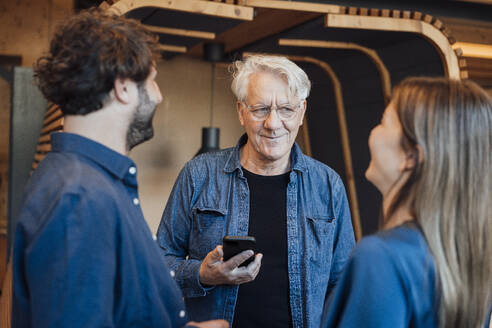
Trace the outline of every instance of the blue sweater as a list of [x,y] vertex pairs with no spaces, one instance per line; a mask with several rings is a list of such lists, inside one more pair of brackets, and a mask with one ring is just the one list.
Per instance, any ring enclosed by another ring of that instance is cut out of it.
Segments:
[[435,296],[435,275],[433,259],[422,233],[411,224],[406,224],[363,239],[354,252],[337,287],[326,302],[321,327],[376,327],[380,328],[389,327],[437,327],[438,303]]

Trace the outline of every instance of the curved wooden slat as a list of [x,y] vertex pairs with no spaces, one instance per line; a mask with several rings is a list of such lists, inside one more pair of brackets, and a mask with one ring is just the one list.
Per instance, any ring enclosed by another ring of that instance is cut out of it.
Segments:
[[391,81],[389,72],[385,65],[375,50],[365,47],[355,43],[341,42],[318,40],[294,39],[279,39],[278,44],[282,46],[310,47],[336,49],[344,49],[355,50],[361,52],[370,58],[374,63],[379,72],[381,78],[383,95],[386,106],[389,103],[391,98]]
[[[358,204],[355,180],[353,169],[352,159],[349,141],[348,131],[343,100],[341,84],[336,74],[328,63],[312,57],[304,56],[297,56],[285,54],[269,54],[274,55],[283,56],[293,61],[298,61],[311,63],[321,67],[331,80],[334,89],[335,101],[337,110],[337,114],[340,130],[343,155],[344,162],[347,180],[348,193],[352,215],[352,223],[355,237],[358,242],[362,236],[362,230],[360,220],[360,213]],[[244,52],[242,56],[248,56],[255,55],[258,53],[248,52]]]
[[239,4],[259,8],[280,9],[289,10],[293,10],[305,12],[332,13],[342,13],[346,10],[343,7],[336,5],[316,3],[304,2],[289,1],[267,0],[239,0]]
[[51,115],[59,110],[59,106],[58,106],[54,104],[53,104],[49,106],[45,114],[45,118],[51,116]]
[[462,57],[468,57],[488,59],[492,59],[492,45],[486,44],[482,44],[466,42],[456,42],[453,46],[453,48],[462,50]]
[[42,135],[38,140],[39,143],[50,143],[51,137],[50,139],[50,134],[44,134],[46,135]]
[[440,55],[442,60],[446,76],[455,79],[460,79],[460,68],[458,62],[458,58],[447,37],[437,28],[433,25],[424,21],[417,19],[414,14],[414,19],[408,18],[401,18],[397,19],[390,17],[370,16],[331,14],[325,15],[325,27],[362,29],[403,32],[412,32],[421,35],[431,42],[435,47]]
[[38,142],[34,159],[31,172],[33,171],[51,149],[51,133],[54,132],[63,130],[64,118],[63,114],[59,106],[55,105],[51,105],[47,110]]
[[51,123],[57,120],[58,120],[63,117],[63,113],[60,111],[56,111],[49,115],[45,115],[45,118],[43,122],[43,126],[49,125]]
[[63,126],[63,122],[64,118],[62,117],[60,117],[60,118],[52,122],[47,125],[43,126],[41,133],[42,135],[45,134],[60,130]]
[[39,143],[36,149],[36,152],[41,153],[49,153],[47,152],[51,151],[51,144],[47,143]]

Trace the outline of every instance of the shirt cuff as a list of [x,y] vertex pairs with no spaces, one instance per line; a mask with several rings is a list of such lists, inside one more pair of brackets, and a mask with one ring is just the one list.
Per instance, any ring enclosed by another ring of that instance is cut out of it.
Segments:
[[200,267],[202,262],[197,260],[186,260],[190,262],[186,269],[186,273],[183,272],[185,277],[184,278],[185,284],[182,289],[183,293],[185,297],[196,297],[207,296],[205,295],[216,287],[214,286],[203,286],[200,282],[199,277]]

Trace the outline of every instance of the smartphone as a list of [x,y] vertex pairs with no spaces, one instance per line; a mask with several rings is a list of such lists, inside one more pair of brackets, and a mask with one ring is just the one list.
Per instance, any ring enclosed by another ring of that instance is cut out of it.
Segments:
[[[223,254],[224,252],[223,260],[226,261],[238,254],[246,250],[252,250],[256,255],[256,242],[255,237],[251,236],[225,236],[223,239]],[[253,255],[241,264],[240,263],[240,267],[246,266],[253,261],[255,256]]]

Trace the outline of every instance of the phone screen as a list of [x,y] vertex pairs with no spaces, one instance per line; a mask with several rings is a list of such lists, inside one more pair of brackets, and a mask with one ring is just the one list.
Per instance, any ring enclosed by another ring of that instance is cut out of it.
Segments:
[[[234,256],[244,251],[249,250],[253,250],[256,255],[256,242],[255,237],[251,236],[225,236],[223,239],[223,248],[224,254],[223,258],[225,262]],[[239,265],[242,266],[246,266],[254,260],[254,255]]]

